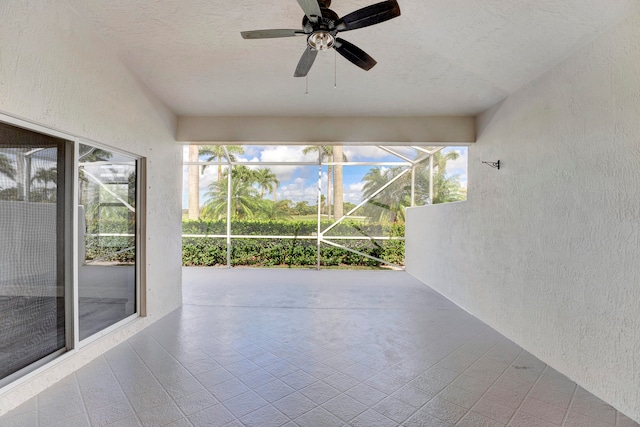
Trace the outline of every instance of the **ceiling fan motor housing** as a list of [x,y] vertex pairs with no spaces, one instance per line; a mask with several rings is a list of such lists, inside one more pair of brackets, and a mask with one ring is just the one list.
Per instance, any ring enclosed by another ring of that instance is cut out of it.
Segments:
[[312,22],[306,15],[303,18],[303,27],[306,33],[310,33],[307,39],[308,46],[319,51],[324,51],[333,48],[337,32],[335,23],[340,18],[336,13],[328,8],[330,0],[325,1],[319,0],[322,16],[316,22]]

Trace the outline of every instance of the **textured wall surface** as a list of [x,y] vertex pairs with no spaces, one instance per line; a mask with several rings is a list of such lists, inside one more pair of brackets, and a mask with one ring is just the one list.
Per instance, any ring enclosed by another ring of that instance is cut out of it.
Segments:
[[144,156],[148,159],[147,269],[148,317],[132,324],[65,357],[57,365],[32,379],[16,386],[0,395],[0,414],[82,365],[160,316],[179,306],[181,302],[180,235],[181,148],[174,140],[176,119],[128,70],[118,58],[78,15],[62,1],[55,0],[0,1],[0,112]]
[[311,142],[369,143],[381,142],[389,145],[398,144],[431,142],[442,143],[466,143],[475,142],[475,118],[471,116],[413,117],[249,117],[180,117],[178,122],[177,139],[185,142],[208,141],[228,142],[233,141],[246,142],[248,141],[307,144]]
[[[640,42],[640,16],[635,14],[553,69],[478,118],[478,142],[469,148],[468,202],[412,209],[408,214],[407,243],[407,270],[572,379],[633,418],[640,420],[640,221]],[[503,167],[499,171],[481,164],[482,160],[494,161],[500,159]]]

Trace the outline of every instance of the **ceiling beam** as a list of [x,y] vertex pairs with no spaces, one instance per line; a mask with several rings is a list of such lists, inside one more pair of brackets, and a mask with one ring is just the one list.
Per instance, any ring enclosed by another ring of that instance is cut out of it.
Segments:
[[470,116],[407,117],[240,117],[233,117],[179,117],[176,138],[179,142],[220,144],[229,143],[302,144],[334,142],[347,145],[372,143],[390,145],[417,145],[430,144],[465,145],[476,142],[475,118]]

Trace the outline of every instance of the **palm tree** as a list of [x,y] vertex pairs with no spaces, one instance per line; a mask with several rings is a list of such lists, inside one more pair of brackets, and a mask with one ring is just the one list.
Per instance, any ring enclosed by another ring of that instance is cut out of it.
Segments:
[[90,146],[88,145],[80,144],[79,149],[79,159],[82,163],[97,162],[107,161],[108,159],[112,157],[112,153],[108,151]]
[[15,180],[16,170],[11,161],[6,155],[0,153],[0,174],[5,176],[12,180]]
[[265,219],[272,220],[287,219],[291,219],[291,209],[289,200],[284,200],[277,202],[273,202],[266,200],[262,200],[263,204],[263,208],[261,214]]
[[[332,166],[328,166],[327,207],[327,214],[330,219],[331,217],[331,209],[332,205],[338,205],[341,211],[339,216],[342,217],[343,204],[342,175],[342,165],[336,165],[335,168]],[[312,146],[306,147],[303,151],[304,155],[315,151],[319,153],[321,162],[326,161],[333,162],[336,157],[341,158],[343,162],[348,160],[342,151],[342,146],[323,146]],[[338,172],[340,182],[337,186],[336,183],[337,175],[333,172]],[[339,187],[339,193],[336,191]]]
[[[188,166],[188,179],[187,183],[188,187],[188,218],[192,220],[197,220],[199,217],[199,169],[198,165],[193,164]],[[188,158],[189,162],[197,162],[199,158],[199,147],[196,145],[189,145]]]
[[368,198],[376,191],[380,188],[387,182],[387,178],[385,174],[380,167],[374,167],[367,172],[363,179],[364,183],[363,190],[363,198]]
[[[258,198],[257,190],[246,181],[241,179],[231,179],[231,215],[232,219],[245,219],[252,218],[257,215],[261,207],[261,199]],[[212,182],[209,186],[209,191],[205,194],[210,198],[204,205],[203,212],[203,216],[214,219],[220,219],[226,217],[228,194],[228,182],[224,181]]]
[[454,150],[450,151],[443,155],[441,150],[433,154],[434,160],[434,167],[440,175],[444,175],[446,171],[447,162],[450,160],[456,160],[459,156],[459,152]]
[[[191,145],[189,148],[189,162],[198,162],[200,156],[208,156],[204,161],[209,162],[217,159],[218,165],[218,182],[222,181],[222,160],[226,158],[223,146],[217,145]],[[200,215],[200,197],[198,165],[190,165],[188,175],[188,201],[189,199],[188,215],[189,219],[198,219]],[[226,146],[227,150],[230,156],[230,160],[235,161],[235,154],[244,154],[244,149],[239,146]],[[203,165],[201,171],[202,174],[208,165]]]
[[[9,158],[5,155],[0,153],[0,176],[3,175],[11,180],[15,181],[16,174],[16,170]],[[16,187],[4,189],[0,188],[0,200],[17,200],[18,196],[18,192]]]
[[[112,157],[112,153],[108,151],[87,145],[81,144],[79,146],[79,155],[78,162],[84,164],[84,163],[103,162],[107,161]],[[80,196],[79,204],[85,207],[89,205],[87,188],[89,184],[89,181],[87,177],[84,173],[84,168],[82,165],[79,170],[79,185],[80,187],[79,192]]]
[[[303,154],[308,154],[314,152],[318,152],[320,157],[320,161],[323,162],[325,161],[332,162],[333,158],[333,148],[330,146],[310,146],[303,149]],[[332,166],[328,166],[327,196],[328,200],[331,200],[332,188]],[[327,215],[330,219],[331,213],[331,203],[328,203]]]
[[[396,222],[404,220],[404,207],[410,206],[410,181],[408,180],[409,174],[405,174],[404,177],[400,178],[379,193],[365,205],[364,210],[369,218],[377,222]],[[369,170],[363,179],[364,183],[363,190],[363,199],[369,198],[383,186],[401,173],[406,168],[400,167],[394,167],[383,171],[380,167],[376,167]]]
[[[404,220],[405,208],[411,205],[411,175],[407,173],[375,196],[363,209],[373,221],[386,221],[395,222]],[[444,153],[440,151],[433,154],[433,199],[431,203],[436,204],[464,200],[465,192],[460,185],[458,175],[446,176],[447,161],[458,159],[459,153],[454,151]],[[390,168],[384,171],[377,167],[370,170],[364,177],[363,198],[368,198],[405,169],[401,167]],[[416,166],[415,197],[425,203],[430,199],[430,183],[429,162],[425,161]]]
[[260,196],[263,199],[265,191],[273,192],[274,196],[274,202],[276,202],[276,193],[279,182],[275,174],[268,168],[261,168],[254,171],[254,176],[255,182],[259,187],[261,191]]
[[[335,165],[334,170],[334,215],[337,220],[342,217],[344,212],[343,207],[344,203],[343,194],[343,165]],[[334,146],[333,151],[334,159],[343,159],[337,161],[347,161],[347,160],[343,153],[343,146]]]
[[93,233],[98,231],[100,222],[99,211],[99,190],[97,190],[96,183],[92,183],[89,177],[85,172],[88,163],[103,162],[108,162],[113,155],[111,152],[85,144],[80,144],[78,161],[80,165],[78,172],[79,180],[79,201],[79,205],[84,207],[85,226],[88,233]]
[[459,151],[452,150],[444,154],[440,151],[434,154],[434,190],[433,203],[441,203],[457,201],[464,199],[464,194],[460,190],[459,177],[457,176],[445,177],[446,172],[447,162],[450,160],[456,160],[459,156]]
[[466,198],[466,190],[460,186],[459,177],[457,176],[446,177],[437,175],[434,178],[434,193],[433,204],[453,202],[467,199]]
[[56,183],[58,177],[57,170],[54,166],[53,168],[43,169],[39,169],[34,175],[31,182],[42,182],[44,185],[43,194],[43,198],[45,201],[49,199],[48,192],[48,182]]
[[[204,145],[199,147],[199,155],[205,155],[209,156],[203,161],[210,162],[217,159],[218,175],[218,181],[221,181],[222,177],[222,160],[226,158],[223,146],[219,145]],[[243,147],[234,145],[227,145],[226,148],[230,161],[235,161],[236,159],[235,154],[244,154],[244,150]],[[203,165],[201,171],[202,174],[208,165]]]
[[450,176],[446,176],[447,162],[451,160],[456,160],[459,156],[459,152],[455,151],[450,151],[443,154],[441,150],[433,154],[433,163],[434,167],[433,176],[433,200],[430,200],[429,181],[429,162],[424,162],[417,166],[415,194],[417,199],[425,203],[429,200],[434,204],[458,201],[465,199],[465,193],[460,184],[458,175]]
[[[256,175],[254,170],[250,169],[246,166],[242,165],[232,167],[232,180],[238,180],[242,181],[248,185],[253,186],[256,182]],[[222,176],[225,178],[228,176],[228,171],[224,171]]]

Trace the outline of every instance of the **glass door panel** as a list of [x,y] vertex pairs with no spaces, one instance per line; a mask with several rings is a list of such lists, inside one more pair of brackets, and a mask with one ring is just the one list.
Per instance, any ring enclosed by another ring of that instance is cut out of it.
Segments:
[[81,144],[79,159],[79,258],[78,282],[79,286],[79,335],[82,340],[120,321],[136,312],[136,218],[137,162],[135,158],[87,145]]
[[65,157],[66,141],[5,124],[0,123],[0,382],[4,378],[64,348],[66,344],[66,308],[64,262],[65,250],[65,208],[64,191],[66,183],[65,176]]

